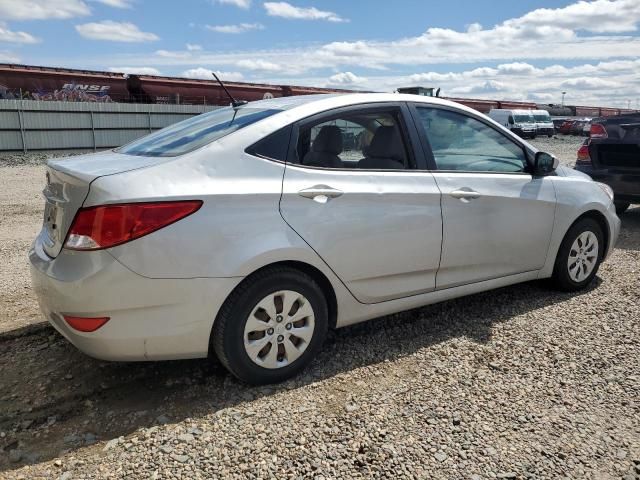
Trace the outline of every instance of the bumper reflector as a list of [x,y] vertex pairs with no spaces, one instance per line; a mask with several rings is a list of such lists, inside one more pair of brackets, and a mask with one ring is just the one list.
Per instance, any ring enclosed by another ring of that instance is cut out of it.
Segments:
[[81,332],[91,332],[95,331],[101,327],[110,320],[110,317],[79,317],[75,316],[63,315],[64,318],[68,325],[74,329]]

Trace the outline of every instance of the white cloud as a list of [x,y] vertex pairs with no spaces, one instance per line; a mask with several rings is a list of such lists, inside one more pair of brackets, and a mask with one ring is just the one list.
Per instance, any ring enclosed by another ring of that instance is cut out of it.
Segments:
[[13,53],[5,51],[0,51],[0,62],[5,63],[18,63],[20,62],[20,58],[14,55]]
[[141,31],[137,26],[132,23],[126,22],[118,22],[106,20],[101,22],[94,22],[80,25],[76,25],[76,29],[80,35],[88,39],[121,42],[145,42],[159,40],[158,36],[152,33]]
[[0,19],[5,20],[41,20],[64,19],[89,15],[91,12],[87,4],[81,0],[0,0]]
[[128,9],[132,8],[132,4],[133,0],[93,0],[111,7],[123,9]]
[[560,84],[561,87],[566,88],[577,88],[583,90],[593,89],[614,88],[621,86],[618,82],[595,77],[581,77],[579,78],[572,78],[565,81]]
[[468,86],[458,87],[454,87],[449,91],[453,94],[485,94],[492,93],[503,92],[508,90],[508,84],[501,82],[493,80],[487,80],[486,82],[477,84],[473,84]]
[[251,0],[214,0],[215,2],[216,3],[230,5],[238,7],[244,9],[249,9],[251,4]]
[[329,79],[328,83],[332,85],[338,85],[347,86],[360,85],[366,83],[367,79],[363,77],[358,76],[348,70],[347,72],[341,72],[331,76]]
[[186,49],[189,51],[202,51],[203,49],[202,45],[194,44],[187,43],[186,45]]
[[529,75],[533,73],[538,69],[527,63],[519,62],[507,64],[502,64],[497,66],[498,73],[503,74],[525,75]]
[[[181,76],[192,79],[199,79],[214,80],[212,73],[213,71],[209,69],[201,67],[193,68],[182,72]],[[242,81],[244,78],[243,74],[239,72],[231,72],[215,71],[216,75],[222,80],[227,81]]]
[[286,2],[265,2],[263,5],[266,10],[268,15],[273,16],[291,19],[314,20],[323,20],[331,22],[348,22],[349,20],[341,17],[337,14],[333,12],[320,10],[314,7],[302,8],[304,7],[296,7]]
[[158,69],[150,67],[113,67],[108,70],[111,72],[128,74],[151,75],[161,75],[161,73]]
[[282,66],[278,64],[260,59],[254,60],[247,59],[236,62],[236,67],[245,69],[253,71],[272,72],[280,72],[284,70]]
[[264,25],[257,23],[242,23],[235,25],[206,25],[206,29],[219,33],[236,34],[244,33],[248,31],[255,30],[264,30]]
[[553,9],[547,8],[536,9],[517,19],[506,21],[504,25],[519,28],[524,26],[528,28],[539,28],[550,27],[571,30],[582,30],[601,33],[610,32],[627,32],[636,30],[636,25],[640,19],[640,3],[636,0],[597,0],[589,2],[582,0],[562,8]]
[[192,54],[188,51],[174,51],[160,50],[155,51],[155,55],[166,58],[174,58],[178,59],[185,58],[190,58]]
[[0,23],[0,42],[12,43],[31,44],[38,43],[39,39],[35,37],[28,33],[20,31],[12,31],[1,22]]

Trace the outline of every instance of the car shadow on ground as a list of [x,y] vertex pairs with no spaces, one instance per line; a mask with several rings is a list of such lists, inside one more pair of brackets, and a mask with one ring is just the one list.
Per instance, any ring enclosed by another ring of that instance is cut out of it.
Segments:
[[622,224],[620,235],[616,247],[620,249],[640,251],[640,205],[634,205],[623,214],[619,216],[621,220]]
[[[420,349],[432,347],[455,337],[465,337],[475,342],[486,343],[491,339],[493,326],[519,315],[567,300],[575,295],[554,292],[541,282],[530,282],[441,303],[377,319],[331,332],[319,356],[308,369],[296,378],[275,386],[251,387],[236,380],[215,361],[209,360],[133,363],[112,363],[95,360],[79,352],[47,324],[39,324],[0,335],[0,431],[5,433],[0,439],[0,472],[16,468],[23,464],[45,461],[96,442],[127,435],[139,428],[191,418],[199,418],[221,409],[252,400],[285,389],[293,389],[358,368],[404,357]],[[19,461],[14,451],[12,463],[9,454],[12,449],[22,453]],[[598,288],[600,282],[597,278],[586,292]]]

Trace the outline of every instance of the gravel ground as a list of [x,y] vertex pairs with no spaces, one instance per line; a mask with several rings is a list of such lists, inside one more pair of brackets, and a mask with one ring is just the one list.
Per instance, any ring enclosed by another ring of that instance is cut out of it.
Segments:
[[[300,377],[276,386],[257,388],[240,384],[214,362],[107,363],[93,360],[78,352],[46,324],[42,324],[29,285],[25,254],[41,220],[40,190],[44,173],[38,161],[15,156],[0,168],[0,250],[3,265],[0,276],[0,478],[309,478],[564,479],[640,479],[640,306],[640,208],[633,208],[624,216],[621,236],[612,257],[603,265],[593,286],[579,295],[559,294],[540,282],[522,284],[410,311],[332,332],[317,361]],[[557,155],[564,164],[572,164],[580,139],[536,139],[535,144]]]

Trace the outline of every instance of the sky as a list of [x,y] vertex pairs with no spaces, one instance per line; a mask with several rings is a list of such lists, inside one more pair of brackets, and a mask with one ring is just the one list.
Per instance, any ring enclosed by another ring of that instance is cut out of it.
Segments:
[[553,1],[549,0],[371,0],[365,1],[315,0],[265,1],[249,0],[0,0],[0,62],[211,79],[210,71],[216,71],[225,80],[344,88],[358,90],[392,91],[401,86],[440,87],[443,96],[525,100],[543,103],[560,103],[564,91],[566,104],[640,108],[640,0]]

